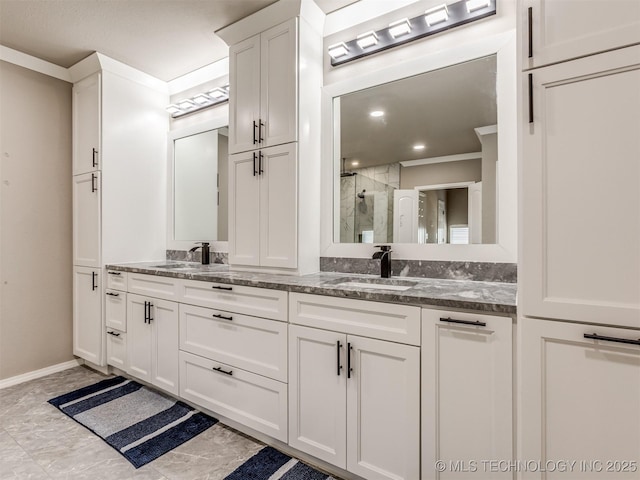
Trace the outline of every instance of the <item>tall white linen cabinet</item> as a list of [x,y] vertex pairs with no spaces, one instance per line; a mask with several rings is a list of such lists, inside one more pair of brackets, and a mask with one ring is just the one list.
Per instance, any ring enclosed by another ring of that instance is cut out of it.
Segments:
[[165,83],[98,53],[94,53],[70,68],[73,83],[73,354],[96,366],[104,367],[106,363],[104,282],[105,264],[163,258],[165,254],[166,194],[166,136],[168,128],[168,118],[165,108],[169,101]]
[[559,461],[576,461],[564,472],[536,469],[522,472],[521,478],[604,479],[640,479],[640,3],[636,0],[607,0],[584,2],[561,0],[523,0],[520,4],[522,78],[520,213],[519,318],[519,459],[540,461],[542,466],[556,466]]
[[320,226],[318,213],[320,209],[320,118],[322,79],[322,29],[325,16],[312,0],[299,0],[288,2],[279,2],[216,32],[229,46],[230,84],[229,129],[229,264],[233,269],[266,271],[294,274],[316,273],[319,269]]

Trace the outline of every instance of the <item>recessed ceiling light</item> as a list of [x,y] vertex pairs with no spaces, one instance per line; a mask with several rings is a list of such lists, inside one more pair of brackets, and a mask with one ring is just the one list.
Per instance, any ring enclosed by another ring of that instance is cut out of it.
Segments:
[[434,25],[448,20],[448,9],[446,4],[443,4],[430,9],[425,12],[425,20],[428,26],[430,27]]
[[373,110],[375,111],[371,111],[370,114],[371,117],[380,117],[384,116],[384,111],[378,110]]
[[413,149],[416,150],[421,150],[425,149],[425,145],[423,144],[415,144],[414,146],[413,144]]
[[345,43],[343,42],[339,42],[341,43],[338,43],[328,47],[328,52],[330,56],[334,59],[336,59],[343,56],[347,54],[349,50]]

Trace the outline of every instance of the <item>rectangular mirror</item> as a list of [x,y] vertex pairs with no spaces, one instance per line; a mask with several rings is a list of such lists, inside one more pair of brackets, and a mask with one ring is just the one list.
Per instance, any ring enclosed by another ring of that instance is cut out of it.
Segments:
[[335,242],[344,243],[490,244],[497,243],[497,168],[499,164],[497,152],[497,56],[494,54],[339,96],[333,99],[335,153],[339,164],[339,205],[335,210],[339,218],[339,231],[334,233]]
[[211,243],[228,240],[228,129],[226,125],[215,128],[209,124],[172,133],[169,137],[169,197],[168,240],[169,248],[182,249],[190,248],[196,242],[207,241]]

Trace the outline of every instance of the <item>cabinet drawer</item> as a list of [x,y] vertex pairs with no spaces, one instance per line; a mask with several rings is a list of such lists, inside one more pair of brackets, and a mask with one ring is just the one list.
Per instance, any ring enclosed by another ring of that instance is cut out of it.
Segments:
[[180,349],[196,354],[284,382],[287,382],[287,323],[188,305],[180,304]]
[[232,312],[284,321],[287,321],[287,292],[284,291],[233,285],[189,280],[185,280],[181,283],[180,292],[180,302]]
[[124,272],[112,270],[107,270],[107,279],[106,288],[114,290],[123,291],[127,291],[127,272]]
[[112,328],[107,328],[106,342],[107,346],[107,364],[111,365],[124,371],[126,371],[127,348],[126,343],[126,333]]
[[290,309],[290,322],[298,324],[340,332],[387,340],[414,345],[420,345],[420,308],[416,307],[367,301],[297,293],[291,293],[289,297]]
[[106,326],[112,328],[125,332],[126,332],[126,302],[127,294],[124,292],[107,289],[105,292],[105,308]]
[[287,442],[287,385],[277,381],[188,353],[180,351],[180,396],[210,410],[281,441]]
[[130,273],[127,280],[129,292],[151,297],[170,300],[176,300],[178,296],[180,280],[173,278],[160,276]]

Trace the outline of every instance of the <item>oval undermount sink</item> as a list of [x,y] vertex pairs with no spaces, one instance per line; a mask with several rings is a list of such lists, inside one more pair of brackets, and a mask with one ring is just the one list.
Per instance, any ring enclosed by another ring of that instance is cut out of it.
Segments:
[[339,287],[370,289],[382,290],[405,291],[410,289],[417,285],[417,282],[408,280],[387,278],[352,278],[341,278],[325,282],[325,285],[329,285]]

